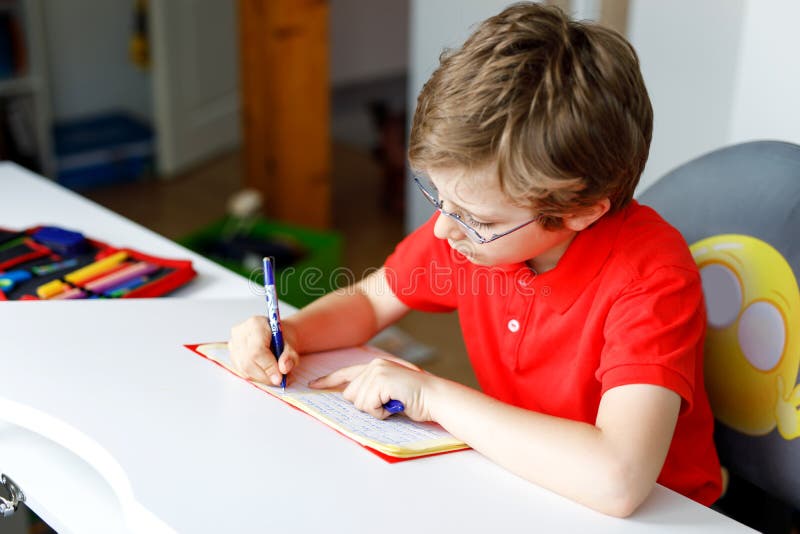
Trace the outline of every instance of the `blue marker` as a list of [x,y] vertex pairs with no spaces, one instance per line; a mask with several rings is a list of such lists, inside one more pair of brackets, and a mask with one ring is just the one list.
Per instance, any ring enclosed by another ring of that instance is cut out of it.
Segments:
[[6,292],[11,290],[16,285],[30,279],[31,275],[27,271],[21,270],[14,270],[0,274],[0,290]]
[[[284,343],[281,329],[279,308],[276,288],[275,284],[274,261],[271,257],[263,257],[264,286],[266,295],[267,312],[271,333],[270,349],[277,361],[284,350]],[[282,374],[281,386],[285,393],[286,381],[286,375]]]

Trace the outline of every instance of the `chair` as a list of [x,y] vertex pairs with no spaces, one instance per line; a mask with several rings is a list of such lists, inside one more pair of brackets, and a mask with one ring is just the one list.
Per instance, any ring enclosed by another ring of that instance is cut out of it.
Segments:
[[[715,439],[722,464],[731,472],[730,494],[720,501],[721,510],[763,531],[789,531],[792,511],[800,508],[800,386],[797,382],[800,362],[800,295],[796,279],[800,274],[800,146],[777,141],[757,141],[726,147],[697,158],[668,173],[640,196],[639,201],[654,208],[684,235],[701,270],[709,320],[706,344],[705,379],[716,421]],[[754,507],[752,494],[736,498],[737,487],[757,487],[771,498]]]

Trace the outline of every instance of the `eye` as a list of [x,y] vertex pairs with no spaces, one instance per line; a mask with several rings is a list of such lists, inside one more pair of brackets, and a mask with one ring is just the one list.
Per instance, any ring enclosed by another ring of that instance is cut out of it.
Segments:
[[721,329],[727,327],[735,321],[741,308],[743,299],[742,290],[737,276],[726,266],[717,263],[713,263],[701,268],[702,284],[705,296],[707,308],[708,322],[711,327]]
[[771,303],[763,301],[757,301],[748,306],[744,311],[739,321],[737,336],[742,351],[749,363],[761,371],[769,371],[777,365],[783,355],[786,337],[786,331],[783,317],[779,310]]
[[443,208],[451,214],[463,221],[464,219],[464,215],[458,207],[453,205],[449,205],[442,201]]
[[469,216],[467,222],[472,226],[477,227],[475,228],[485,229],[489,228],[493,226],[493,223],[491,223],[479,221],[475,219],[471,216]]

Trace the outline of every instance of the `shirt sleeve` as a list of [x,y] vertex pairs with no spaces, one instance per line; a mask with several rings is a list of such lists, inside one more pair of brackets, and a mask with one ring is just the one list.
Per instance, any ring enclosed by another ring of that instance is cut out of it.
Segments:
[[614,387],[631,384],[650,384],[662,386],[678,393],[683,398],[682,413],[692,409],[695,383],[701,364],[706,321],[701,280],[698,272],[680,267],[662,267],[649,275],[628,285],[610,309],[604,330],[605,342],[596,378],[601,381],[603,393]]
[[454,285],[455,275],[451,249],[447,242],[436,238],[432,232],[437,213],[432,218],[400,242],[384,264],[387,281],[394,294],[405,304],[413,309],[432,312],[452,312],[457,306],[457,293]]

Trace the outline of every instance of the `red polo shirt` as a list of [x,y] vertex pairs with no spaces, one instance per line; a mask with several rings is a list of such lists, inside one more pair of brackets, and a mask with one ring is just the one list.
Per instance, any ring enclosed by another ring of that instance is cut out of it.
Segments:
[[658,482],[708,506],[718,498],[721,491],[720,468],[713,442],[713,418],[704,388],[702,356],[706,320],[700,276],[683,237],[653,210],[634,202],[619,213],[605,216],[576,236],[554,269],[536,276],[524,263],[499,267],[475,266],[433,234],[435,216],[401,242],[386,262],[387,279],[396,296],[411,308],[427,311],[458,311],[465,343],[478,380],[484,393],[507,403],[546,414],[594,424],[602,395],[610,388],[628,384],[655,384],[677,392],[683,400],[674,436]]

